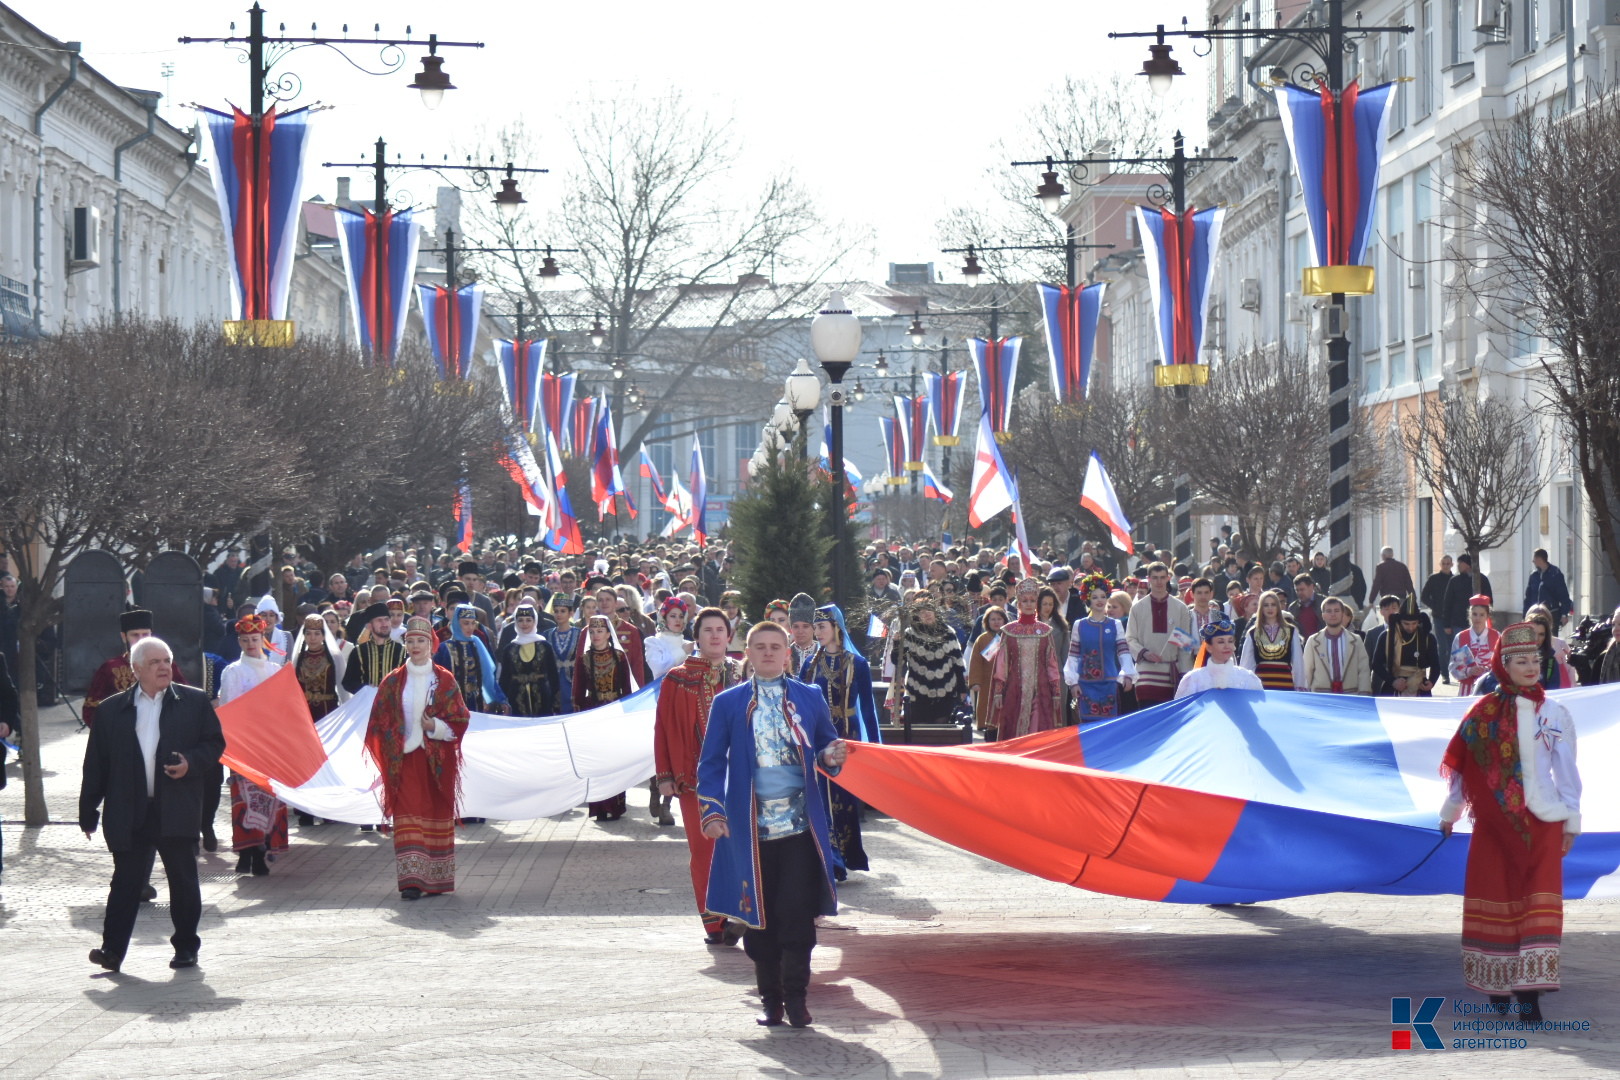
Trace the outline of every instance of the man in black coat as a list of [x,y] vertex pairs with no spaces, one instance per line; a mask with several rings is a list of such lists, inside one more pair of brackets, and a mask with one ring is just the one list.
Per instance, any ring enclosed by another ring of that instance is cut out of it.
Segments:
[[218,719],[205,692],[173,682],[172,649],[159,639],[150,636],[136,643],[129,658],[137,683],[102,702],[86,748],[79,806],[79,827],[90,838],[100,824],[115,863],[104,922],[102,947],[90,951],[90,962],[118,972],[129,943],[141,897],[156,856],[161,856],[167,878],[174,929],[172,968],[195,967],[200,940],[196,934],[202,906],[196,860],[205,773],[218,763],[226,745]]
[[1443,613],[1444,628],[1453,636],[1470,627],[1469,616],[1469,601],[1476,593],[1495,599],[1488,576],[1480,573],[1477,590],[1474,578],[1472,558],[1466,553],[1457,555],[1456,572],[1446,588]]

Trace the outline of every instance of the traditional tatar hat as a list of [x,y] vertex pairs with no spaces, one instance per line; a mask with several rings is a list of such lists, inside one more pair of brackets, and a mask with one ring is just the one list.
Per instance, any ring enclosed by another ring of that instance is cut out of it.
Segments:
[[407,638],[415,635],[431,638],[435,637],[432,620],[418,616],[413,616],[406,621],[404,629],[403,637]]
[[369,622],[378,618],[389,618],[389,611],[387,605],[380,602],[371,604],[364,610],[363,615],[364,620]]
[[239,636],[254,634],[263,634],[266,628],[264,620],[256,615],[248,615],[237,620],[234,626],[234,632]]
[[1535,624],[1527,622],[1520,622],[1505,628],[1501,633],[1497,648],[1497,658],[1504,661],[1511,656],[1522,654],[1537,654],[1540,650],[1540,640],[1538,630]]
[[1235,636],[1235,628],[1233,623],[1223,615],[1215,617],[1202,628],[1201,635],[1206,642],[1212,641],[1219,636]]
[[789,617],[790,623],[813,623],[815,611],[816,606],[813,599],[808,594],[801,592],[794,595],[789,604]]
[[119,624],[120,631],[125,633],[136,630],[153,630],[153,615],[151,611],[143,609],[132,609],[120,613]]

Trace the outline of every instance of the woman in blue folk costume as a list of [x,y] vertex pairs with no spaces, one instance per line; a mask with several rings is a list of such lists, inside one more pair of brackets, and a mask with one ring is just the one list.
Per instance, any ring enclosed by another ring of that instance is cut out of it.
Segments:
[[1076,697],[1078,719],[1082,722],[1111,718],[1119,714],[1120,689],[1130,690],[1137,674],[1123,627],[1106,613],[1113,584],[1102,574],[1092,574],[1081,580],[1080,591],[1088,606],[1088,616],[1076,621],[1071,633],[1064,677]]
[[460,604],[455,608],[451,626],[452,637],[439,645],[433,662],[453,673],[469,710],[486,712],[497,711],[494,707],[506,705],[506,699],[498,684],[496,666],[483,642],[475,633],[480,621],[478,608],[471,604]]
[[[841,739],[881,742],[869,663],[856,649],[839,606],[827,604],[815,610],[813,623],[818,647],[797,672],[800,681],[819,688],[827,700],[834,729]],[[829,811],[836,880],[845,880],[849,870],[869,870],[869,861],[863,847],[860,828],[861,804],[855,797],[823,777],[819,781]]]

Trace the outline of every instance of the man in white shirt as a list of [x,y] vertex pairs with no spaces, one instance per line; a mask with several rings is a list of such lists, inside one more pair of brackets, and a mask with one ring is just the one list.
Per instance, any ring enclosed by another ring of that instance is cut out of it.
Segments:
[[167,878],[174,929],[172,969],[196,966],[201,902],[195,855],[203,800],[203,778],[224,752],[224,739],[214,710],[205,692],[173,682],[172,650],[162,640],[147,636],[133,645],[129,659],[137,683],[103,701],[85,752],[78,823],[88,838],[101,826],[115,862],[100,948],[90,951],[90,962],[118,972],[127,950],[141,896],[156,857],[161,856]]

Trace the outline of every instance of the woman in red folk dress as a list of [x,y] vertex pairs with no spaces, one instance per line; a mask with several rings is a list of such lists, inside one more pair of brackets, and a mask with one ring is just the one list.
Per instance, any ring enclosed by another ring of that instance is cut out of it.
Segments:
[[[577,651],[572,688],[576,713],[597,708],[628,696],[638,688],[630,663],[611,622],[606,615],[592,615],[586,623],[585,636]],[[626,811],[626,797],[622,792],[610,798],[592,801],[588,805],[588,813],[598,821],[617,821]]]
[[1576,762],[1576,736],[1572,716],[1562,705],[1547,698],[1540,682],[1540,639],[1533,624],[1519,623],[1502,630],[1492,666],[1499,685],[1472,706],[1446,750],[1442,771],[1450,780],[1450,794],[1440,814],[1440,831],[1447,837],[1466,806],[1474,821],[1465,874],[1462,942],[1464,981],[1470,988],[1487,994],[1500,1012],[1509,1010],[1509,994],[1518,999],[1519,1020],[1541,1022],[1540,993],[1558,989],[1563,897],[1562,861],[1579,833],[1581,784]]
[[381,800],[384,816],[392,819],[398,883],[401,899],[408,900],[455,891],[454,827],[459,814],[461,743],[470,716],[453,674],[430,660],[437,640],[430,620],[413,616],[405,625],[406,662],[385,676],[376,691],[364,745],[381,773]]

